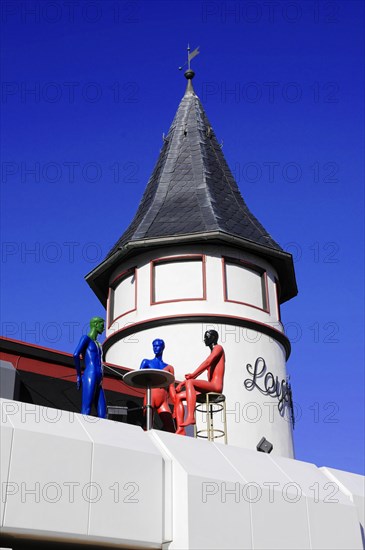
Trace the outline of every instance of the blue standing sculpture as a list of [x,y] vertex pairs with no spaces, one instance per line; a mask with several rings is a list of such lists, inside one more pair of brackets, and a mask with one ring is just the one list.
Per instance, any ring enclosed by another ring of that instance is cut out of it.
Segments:
[[[104,329],[104,320],[100,317],[93,317],[90,321],[90,330],[88,334],[81,337],[80,341],[73,355],[77,373],[77,389],[82,388],[82,403],[81,414],[90,415],[92,403],[94,403],[97,410],[97,416],[100,418],[106,418],[107,414],[105,397],[102,385],[103,376],[102,353],[101,345],[97,340],[98,335],[103,333]],[[81,367],[80,354],[84,360],[85,369],[81,377]]]

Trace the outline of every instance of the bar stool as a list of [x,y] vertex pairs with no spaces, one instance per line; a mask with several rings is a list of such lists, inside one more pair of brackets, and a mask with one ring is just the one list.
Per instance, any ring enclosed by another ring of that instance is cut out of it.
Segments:
[[[209,441],[213,441],[221,437],[224,437],[224,443],[227,444],[227,434],[226,411],[226,399],[224,394],[212,392],[197,394],[197,403],[194,411],[197,411],[206,414],[207,429],[198,430],[196,423],[194,426],[194,438],[205,438]],[[223,422],[224,428],[223,430],[214,428],[213,419],[214,414],[223,410]]]

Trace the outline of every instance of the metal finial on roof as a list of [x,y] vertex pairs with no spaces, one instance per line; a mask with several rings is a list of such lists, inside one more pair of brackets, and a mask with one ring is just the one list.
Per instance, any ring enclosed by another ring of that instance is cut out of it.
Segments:
[[[197,56],[200,52],[199,50],[200,46],[199,46],[194,50],[190,53],[191,49],[189,43],[187,49],[188,55],[187,62],[183,65],[179,67],[179,70],[182,70],[185,65],[188,65],[188,70],[184,73],[186,78],[189,79],[193,78],[193,77],[195,73],[191,70],[190,63],[193,58]],[[192,76],[189,75],[192,73]]]
[[184,75],[186,78],[186,79],[190,80],[195,77],[195,72],[193,70],[189,69],[186,71],[185,71]]
[[187,48],[188,56],[187,61],[183,66],[179,67],[179,70],[182,70],[184,66],[188,65],[188,67],[184,74],[185,78],[188,80],[188,84],[185,92],[185,96],[193,94],[194,96],[194,90],[191,82],[195,75],[195,72],[191,69],[190,64],[191,60],[195,57],[200,53],[199,49],[199,45],[195,50],[191,51],[189,43]]

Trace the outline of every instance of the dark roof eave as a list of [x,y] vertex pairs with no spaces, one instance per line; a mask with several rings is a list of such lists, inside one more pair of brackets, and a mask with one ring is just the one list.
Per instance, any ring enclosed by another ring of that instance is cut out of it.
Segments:
[[[205,232],[175,236],[159,237],[130,241],[125,244],[111,256],[106,259],[93,270],[86,275],[85,279],[104,306],[106,305],[108,284],[106,280],[109,276],[111,271],[121,260],[126,259],[136,251],[143,249],[161,247],[172,245],[211,241],[218,241],[251,251],[262,257],[267,257],[279,272],[280,282],[282,290],[281,302],[284,302],[296,296],[298,292],[297,287],[292,256],[291,254],[280,250],[265,246],[241,237],[236,236],[219,231]],[[280,269],[280,265],[286,267]]]

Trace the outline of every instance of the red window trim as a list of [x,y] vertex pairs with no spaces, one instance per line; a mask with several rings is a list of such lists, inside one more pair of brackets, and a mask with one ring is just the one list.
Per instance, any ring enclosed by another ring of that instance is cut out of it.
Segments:
[[[155,259],[150,262],[150,304],[151,306],[160,304],[182,302],[189,301],[206,301],[207,297],[206,288],[206,256],[202,254],[194,254],[190,255],[184,255],[164,257],[159,258]],[[154,294],[154,269],[156,264],[171,263],[175,261],[196,261],[199,260],[202,262],[202,272],[203,292],[203,296],[198,298],[186,298],[166,300],[159,301],[155,301]]]
[[275,277],[275,293],[276,301],[277,313],[279,322],[281,322],[281,313],[280,302],[281,288],[280,283],[277,277]]
[[[107,308],[108,330],[112,325],[112,324],[122,317],[132,312],[137,310],[137,286],[138,280],[137,271],[137,267],[133,267],[128,269],[117,275],[110,284],[109,287],[107,304]],[[134,308],[131,309],[125,312],[113,319],[111,317],[111,292],[114,292],[118,285],[125,279],[131,275],[134,275],[135,281],[134,304]]]
[[[241,259],[224,256],[222,259],[223,290],[224,302],[236,303],[257,309],[266,313],[270,314],[270,307],[268,289],[267,271],[260,266],[251,262]],[[263,297],[266,307],[260,307],[253,304],[247,302],[243,302],[236,300],[229,300],[227,293],[227,282],[226,263],[231,263],[244,266],[253,271],[255,271],[261,275],[263,284]]]

